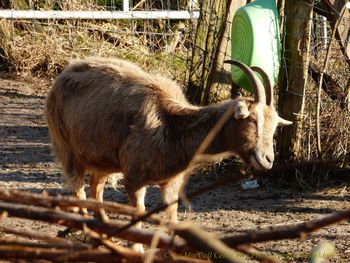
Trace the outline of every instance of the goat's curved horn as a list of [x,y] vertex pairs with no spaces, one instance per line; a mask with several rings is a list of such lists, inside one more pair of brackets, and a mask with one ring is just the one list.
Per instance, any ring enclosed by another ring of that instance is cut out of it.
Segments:
[[235,60],[225,60],[224,63],[227,63],[232,64],[239,67],[246,75],[253,89],[254,93],[254,98],[257,103],[261,103],[266,104],[266,96],[264,88],[261,84],[260,81],[255,74],[253,70],[243,63],[239,61]]
[[273,105],[273,91],[269,77],[265,71],[262,68],[254,66],[255,67],[251,67],[252,70],[256,72],[261,76],[263,81],[263,85],[265,89],[266,99],[266,104],[269,105]]

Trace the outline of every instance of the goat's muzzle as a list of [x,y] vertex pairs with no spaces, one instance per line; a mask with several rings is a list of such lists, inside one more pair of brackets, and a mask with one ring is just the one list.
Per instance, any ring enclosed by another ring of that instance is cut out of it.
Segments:
[[256,150],[251,156],[249,162],[250,160],[250,164],[256,169],[260,171],[268,170],[272,168],[274,160],[274,155],[273,153],[269,153],[267,154],[258,150]]

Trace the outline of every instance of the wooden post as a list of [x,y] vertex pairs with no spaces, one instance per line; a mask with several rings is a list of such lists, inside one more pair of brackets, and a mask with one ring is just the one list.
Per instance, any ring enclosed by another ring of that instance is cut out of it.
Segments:
[[310,37],[313,9],[313,0],[297,0],[293,1],[285,1],[285,23],[283,55],[282,68],[280,83],[279,113],[288,120],[293,120],[294,124],[291,126],[283,128],[279,135],[279,145],[280,159],[285,160],[290,158],[295,159],[300,156],[301,148],[304,107],[304,103],[305,87],[307,82],[310,44]]

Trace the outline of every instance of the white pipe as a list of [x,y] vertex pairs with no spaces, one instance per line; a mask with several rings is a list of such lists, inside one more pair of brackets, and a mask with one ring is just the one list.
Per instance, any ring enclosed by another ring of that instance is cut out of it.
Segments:
[[199,16],[199,11],[131,11],[127,12],[121,11],[50,11],[28,10],[0,10],[0,18],[11,19],[84,19],[91,20],[132,19],[197,19]]
[[125,12],[129,12],[130,10],[130,5],[129,0],[123,0],[123,11]]

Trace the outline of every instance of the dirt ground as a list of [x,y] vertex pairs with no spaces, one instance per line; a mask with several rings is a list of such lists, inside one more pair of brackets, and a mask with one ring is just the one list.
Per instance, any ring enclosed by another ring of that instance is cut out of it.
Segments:
[[[48,89],[48,82],[41,80],[15,80],[0,78],[0,189],[13,189],[38,193],[45,191],[51,194],[70,194],[65,189],[60,177],[60,168],[54,163],[50,148],[50,141],[48,135],[48,130],[42,112],[44,100]],[[215,232],[223,236],[231,235],[254,229],[261,229],[306,221],[318,218],[336,211],[350,207],[350,198],[349,187],[343,187],[333,191],[323,190],[306,192],[289,189],[273,188],[264,186],[253,190],[242,190],[239,184],[229,184],[208,192],[191,200],[192,212],[186,212],[184,207],[180,207],[180,220],[190,220],[210,231]],[[350,222],[342,222],[321,230],[303,240],[286,240],[256,244],[258,248],[286,259],[292,258],[299,262],[306,262],[305,258],[314,246],[324,240],[331,241],[336,247],[336,255],[330,262],[350,262]],[[0,224],[17,229],[28,229],[54,236],[62,227],[10,217],[0,222]],[[189,191],[216,181],[222,174],[213,172],[200,176],[201,173],[192,177],[186,189]],[[122,203],[126,203],[127,199],[122,187],[117,191],[109,186],[105,192],[105,199]],[[146,197],[146,205],[148,209],[154,208],[161,203],[158,189],[152,187]]]

